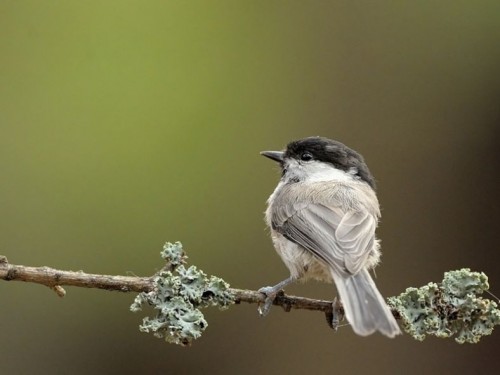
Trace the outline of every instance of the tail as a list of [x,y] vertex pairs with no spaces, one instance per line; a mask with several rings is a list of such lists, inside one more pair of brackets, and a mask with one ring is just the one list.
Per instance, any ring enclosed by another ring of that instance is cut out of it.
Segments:
[[335,283],[344,308],[345,314],[355,333],[362,336],[366,336],[378,331],[391,338],[400,333],[400,329],[396,321],[367,270],[364,269],[357,274],[350,276],[343,276],[332,270],[331,273]]

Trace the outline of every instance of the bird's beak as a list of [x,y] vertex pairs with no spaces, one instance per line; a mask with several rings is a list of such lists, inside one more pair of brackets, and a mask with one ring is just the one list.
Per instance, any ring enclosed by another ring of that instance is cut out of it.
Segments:
[[264,151],[260,153],[260,154],[277,162],[280,162],[280,164],[283,160],[284,152],[280,151]]

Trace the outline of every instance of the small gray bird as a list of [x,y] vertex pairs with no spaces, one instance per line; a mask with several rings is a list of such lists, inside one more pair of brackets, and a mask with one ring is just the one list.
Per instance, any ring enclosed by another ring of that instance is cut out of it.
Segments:
[[268,200],[266,218],[275,248],[290,272],[290,277],[274,286],[259,289],[267,297],[261,315],[267,314],[278,292],[287,285],[299,279],[306,280],[311,278],[327,282],[334,281],[348,321],[357,335],[365,336],[378,331],[391,338],[400,333],[400,329],[368,271],[378,264],[380,257],[380,246],[375,234],[380,214],[379,204],[376,196],[374,179],[360,154],[337,141],[321,137],[310,137],[289,143],[285,151],[266,151],[261,154],[279,163],[282,171],[281,180]]

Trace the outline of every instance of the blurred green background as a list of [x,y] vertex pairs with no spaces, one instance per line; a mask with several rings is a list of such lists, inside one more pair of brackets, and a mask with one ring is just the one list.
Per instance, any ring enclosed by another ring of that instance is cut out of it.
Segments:
[[[2,1],[0,7],[0,252],[14,264],[39,265],[97,273],[150,275],[162,266],[159,252],[164,242],[182,240],[193,264],[228,281],[232,286],[255,289],[282,280],[288,273],[273,249],[262,218],[266,200],[280,178],[275,165],[258,155],[261,150],[280,149],[290,140],[316,134],[337,139],[362,152],[377,180],[384,215],[378,233],[382,239],[383,263],[377,270],[377,284],[385,296],[394,295],[409,287],[441,280],[444,271],[465,267],[488,273],[493,293],[500,294],[499,212],[500,122],[500,3],[496,1],[329,1]],[[1,374],[177,373],[254,374],[342,373],[349,374],[493,373],[499,369],[500,330],[477,345],[458,345],[454,341],[430,338],[421,344],[405,336],[390,340],[378,335],[360,339],[348,326],[335,333],[328,328],[321,313],[297,311],[287,314],[276,307],[266,319],[259,319],[255,305],[240,305],[224,312],[207,309],[208,331],[190,348],[175,347],[137,330],[142,317],[127,310],[135,295],[68,287],[64,300],[39,285],[0,282]],[[333,286],[313,283],[288,287],[288,293],[332,299]]]

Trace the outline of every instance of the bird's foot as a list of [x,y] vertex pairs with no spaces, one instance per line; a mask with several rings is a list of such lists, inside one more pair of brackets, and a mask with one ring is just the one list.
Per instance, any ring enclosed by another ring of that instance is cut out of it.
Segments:
[[281,289],[276,290],[276,289],[277,288],[268,286],[266,287],[260,288],[258,291],[266,296],[265,300],[263,305],[259,305],[258,310],[260,316],[266,316],[269,312],[274,301],[278,293]]
[[328,325],[334,330],[337,331],[338,328],[340,323],[343,319],[344,317],[344,313],[343,308],[339,300],[335,297],[332,303],[332,311],[325,312]]
[[259,305],[258,311],[261,316],[266,316],[269,312],[272,305],[275,299],[278,294],[283,288],[296,280],[296,278],[292,276],[271,287],[269,286],[258,289],[260,290],[258,291],[266,296],[263,307]]

